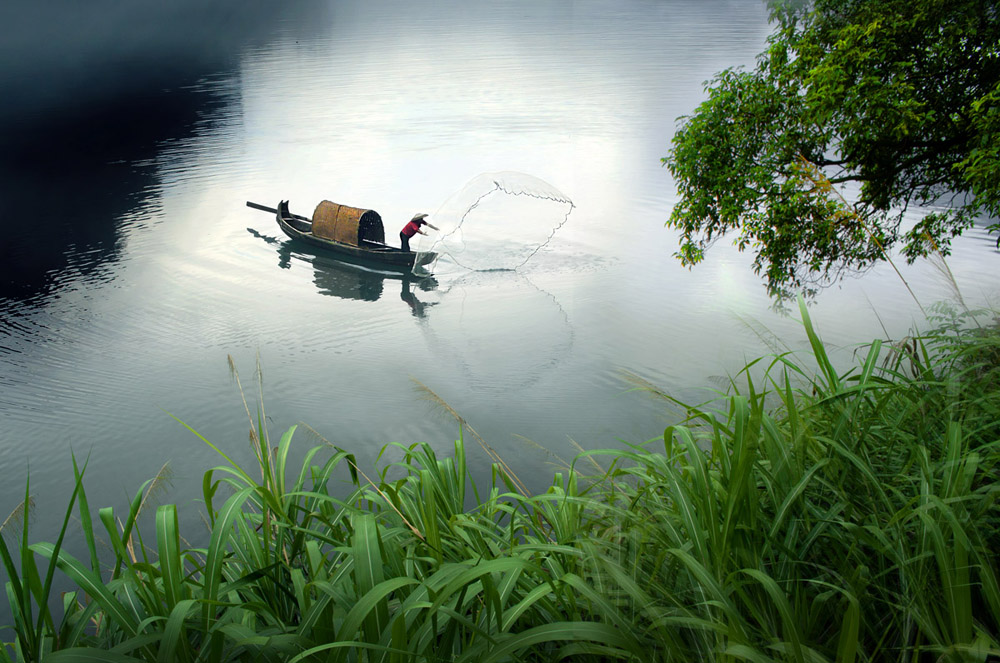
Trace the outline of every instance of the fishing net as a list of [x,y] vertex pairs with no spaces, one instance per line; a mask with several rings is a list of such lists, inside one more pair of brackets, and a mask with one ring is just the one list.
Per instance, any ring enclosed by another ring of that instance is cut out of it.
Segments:
[[418,251],[432,251],[438,254],[437,261],[427,267],[434,270],[438,263],[449,263],[468,270],[481,271],[497,271],[514,270],[522,266],[549,243],[555,234],[567,221],[574,207],[570,199],[550,184],[536,177],[518,172],[507,171],[480,174],[454,195],[428,220],[439,229],[426,237],[421,236],[417,246]]
[[549,375],[571,356],[575,340],[575,331],[568,315],[553,295],[537,286],[522,273],[484,272],[465,271],[444,290],[420,295],[437,296],[437,302],[428,317],[433,323],[420,326],[429,352],[440,367],[446,367],[457,380],[454,386],[468,392],[506,394],[531,387]]

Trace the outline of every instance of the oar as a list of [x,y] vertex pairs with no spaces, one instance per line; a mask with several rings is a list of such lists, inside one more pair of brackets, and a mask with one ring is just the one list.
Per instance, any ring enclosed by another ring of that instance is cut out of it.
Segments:
[[[276,214],[278,209],[273,208],[249,201],[245,202],[248,207],[271,213]],[[309,218],[295,214],[291,214],[292,217],[302,221],[311,222]]]
[[271,213],[277,213],[277,209],[269,207],[256,203],[247,200],[246,204],[248,207]]

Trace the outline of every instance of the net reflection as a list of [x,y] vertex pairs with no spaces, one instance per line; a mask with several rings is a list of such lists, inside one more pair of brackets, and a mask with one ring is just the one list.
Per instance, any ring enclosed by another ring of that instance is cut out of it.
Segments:
[[553,294],[539,287],[522,273],[493,271],[489,272],[470,272],[452,281],[442,275],[443,286],[434,294],[441,306],[434,313],[432,324],[419,325],[429,353],[439,367],[447,367],[454,378],[453,385],[463,387],[467,392],[507,396],[533,387],[547,377],[557,374],[562,366],[572,355],[576,332],[569,315]]

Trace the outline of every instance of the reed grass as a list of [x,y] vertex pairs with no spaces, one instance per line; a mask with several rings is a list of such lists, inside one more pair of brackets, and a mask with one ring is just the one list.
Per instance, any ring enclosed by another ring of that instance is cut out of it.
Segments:
[[[983,661],[1000,656],[998,469],[1000,432],[1000,336],[991,324],[968,331],[966,314],[942,318],[936,332],[908,341],[905,353],[878,341],[866,347],[850,371],[836,369],[804,308],[800,309],[812,353],[803,359],[787,352],[753,362],[715,399],[699,406],[676,403],[686,415],[646,445],[581,453],[542,493],[532,495],[483,440],[471,432],[493,461],[493,474],[477,485],[467,469],[464,419],[452,455],[440,458],[428,444],[392,445],[396,459],[364,473],[351,453],[325,442],[312,447],[299,467],[289,466],[294,426],[272,444],[261,415],[249,421],[257,468],[241,468],[219,447],[188,428],[219,454],[223,464],[205,472],[202,492],[209,531],[205,548],[183,543],[175,505],[158,505],[150,539],[144,542],[136,520],[152,485],[142,486],[124,515],[106,507],[90,514],[81,469],[74,461],[75,490],[56,543],[30,543],[27,517],[10,544],[0,537],[16,638],[3,649],[2,658],[23,661],[549,661]],[[90,558],[77,560],[60,546],[72,512],[78,511]],[[47,608],[56,569],[75,583],[58,617]],[[110,543],[111,557],[98,555],[98,540]]]

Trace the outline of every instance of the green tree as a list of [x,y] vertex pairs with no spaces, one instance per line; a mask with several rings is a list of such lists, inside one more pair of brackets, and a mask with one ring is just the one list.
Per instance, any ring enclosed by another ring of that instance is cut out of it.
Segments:
[[[729,68],[707,83],[708,97],[693,115],[683,118],[665,162],[675,179],[681,197],[666,224],[681,231],[680,261],[687,266],[700,262],[712,242],[732,231],[739,249],[755,251],[754,269],[765,276],[769,293],[780,298],[802,290],[811,293],[849,271],[865,270],[898,244],[909,261],[935,250],[948,254],[951,241],[983,214],[1000,216],[1000,4],[994,0],[770,0],[771,19],[777,26],[753,71]],[[902,226],[903,213],[913,205],[927,212],[913,228]],[[851,191],[849,204],[838,194],[845,186]]]

